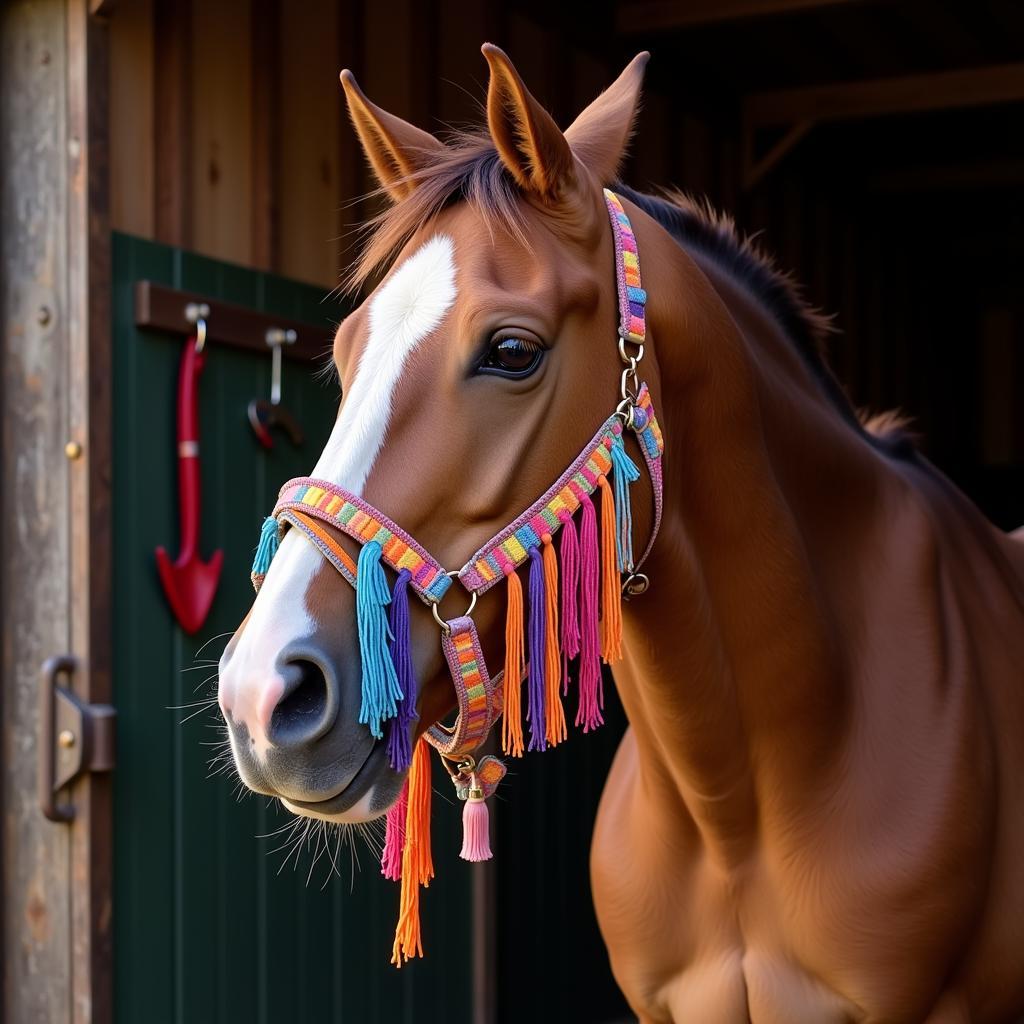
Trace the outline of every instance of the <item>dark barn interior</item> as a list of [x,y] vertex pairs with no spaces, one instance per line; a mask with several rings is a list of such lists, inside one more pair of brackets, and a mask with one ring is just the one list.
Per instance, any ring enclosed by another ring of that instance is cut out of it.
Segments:
[[[563,127],[642,49],[651,50],[644,104],[623,181],[642,191],[674,186],[709,199],[801,283],[808,301],[835,319],[827,359],[856,406],[872,413],[895,409],[907,417],[923,451],[1005,530],[1024,524],[1024,289],[1024,7],[1015,0],[601,0],[584,5],[514,0],[303,0],[93,0],[63,44],[86,61],[92,161],[89,221],[92,288],[114,298],[90,320],[91,362],[114,387],[94,407],[115,426],[104,442],[113,474],[95,478],[127,508],[144,486],[173,506],[173,464],[155,459],[174,427],[170,384],[148,410],[124,393],[174,374],[175,347],[140,329],[131,289],[141,279],[330,328],[351,301],[333,294],[358,242],[354,227],[377,209],[369,174],[345,113],[337,72],[349,66],[374,102],[434,133],[480,119],[487,73],[479,44],[488,39],[508,51],[528,85]],[[82,950],[49,960],[51,977],[87,966],[98,1021],[232,1024],[296,1012],[299,1019],[505,1022],[556,1019],[611,1024],[632,1019],[610,971],[594,918],[588,886],[588,842],[603,781],[625,723],[613,696],[606,729],[513,765],[496,805],[497,857],[474,874],[439,840],[439,881],[428,896],[428,958],[395,974],[386,964],[396,900],[366,855],[350,896],[347,866],[324,894],[299,871],[278,876],[271,842],[251,838],[283,824],[265,809],[236,805],[229,780],[205,778],[206,730],[167,716],[183,693],[180,672],[210,635],[234,627],[247,609],[249,536],[235,540],[221,484],[242,474],[233,406],[264,381],[266,359],[233,351],[211,375],[220,404],[207,421],[219,459],[204,484],[212,512],[204,545],[225,547],[232,581],[196,644],[171,628],[152,575],[150,534],[93,532],[92,637],[121,717],[111,816],[91,819],[88,843],[53,853],[50,828],[25,811],[19,835],[37,837],[54,893],[87,848],[94,859],[105,939],[96,940],[98,912],[68,920]],[[307,448],[261,464],[248,511],[256,517],[284,478],[312,465],[330,429],[336,396],[310,384],[311,364],[289,362],[284,386],[306,417]],[[25,848],[8,843],[5,885],[26,887],[38,867]],[[8,698],[7,735],[34,728],[33,696]],[[44,997],[34,1018],[8,993],[11,1019],[66,1019]],[[6,992],[31,989],[28,959],[7,965]],[[25,805],[24,780],[14,773],[3,791],[5,812]],[[33,25],[37,7],[20,2],[9,24]],[[7,78],[18,87],[17,49],[7,44]],[[9,124],[19,124],[17,103],[0,101]],[[236,916],[240,892],[253,899],[247,917]],[[174,790],[165,807],[152,793],[161,784]],[[455,829],[450,806],[435,829]]]

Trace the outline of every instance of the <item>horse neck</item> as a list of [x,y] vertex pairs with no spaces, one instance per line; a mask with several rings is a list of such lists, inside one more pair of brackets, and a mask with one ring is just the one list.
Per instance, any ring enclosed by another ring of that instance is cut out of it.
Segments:
[[664,525],[649,562],[650,590],[628,606],[624,619],[627,656],[615,677],[635,736],[644,786],[667,808],[676,796],[706,843],[727,861],[742,858],[753,837],[835,759],[850,715],[842,631],[838,629],[844,581],[850,578],[880,488],[887,485],[883,462],[830,405],[799,356],[758,303],[712,265],[702,269],[657,227],[643,220],[640,253],[660,244],[656,257],[645,259],[651,328],[659,378],[656,387],[666,439]]

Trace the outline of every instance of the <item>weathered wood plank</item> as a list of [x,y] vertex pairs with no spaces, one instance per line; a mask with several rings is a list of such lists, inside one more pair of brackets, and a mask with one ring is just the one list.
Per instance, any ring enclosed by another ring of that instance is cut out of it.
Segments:
[[[110,273],[108,90],[109,39],[106,19],[89,15],[88,0],[68,0],[67,8],[67,115],[69,146],[68,239],[68,366],[69,435],[81,444],[85,454],[70,465],[67,519],[70,529],[71,645],[83,668],[75,682],[79,696],[90,703],[108,703],[111,698],[110,636],[111,630],[111,432]],[[71,827],[72,1024],[108,1024],[112,1019],[112,788],[109,774],[84,775],[72,788],[77,813]]]
[[[289,113],[275,142],[280,159],[280,265],[291,277],[333,288],[339,281],[339,244],[335,214],[339,205],[352,197],[339,195],[340,136],[344,114],[336,50],[339,14],[335,0],[311,0],[290,7],[280,29],[278,59],[283,70],[281,104]],[[301,67],[302,74],[291,73]]]
[[252,99],[250,89],[250,0],[220,0],[216,3],[195,3],[192,12],[192,78],[194,101],[192,106],[193,158],[190,169],[193,190],[192,247],[201,252],[246,265],[252,262]]
[[68,341],[67,250],[67,156],[65,91],[66,48],[63,5],[12,2],[0,9],[0,204],[0,313],[3,323],[0,482],[0,609],[3,621],[1,762],[3,821],[3,1019],[26,1024],[62,1024],[70,1020],[69,994],[71,977],[68,891],[70,834],[66,826],[45,821],[36,804],[37,680],[42,660],[69,647],[68,469],[63,449],[67,436]]
[[[156,230],[155,218],[154,119],[156,109],[154,98],[154,0],[133,0],[120,6],[109,19],[110,33],[110,111],[111,137],[110,202],[111,224],[114,229],[152,238]],[[161,130],[165,130],[164,117],[160,115]]]
[[[153,144],[154,152],[155,238],[170,245],[189,246],[192,242],[192,113],[193,99],[191,34],[192,36],[191,1],[154,0],[154,93],[155,103]],[[149,146],[149,139],[136,140],[129,137],[120,145]],[[123,136],[125,130],[118,125],[117,133]]]

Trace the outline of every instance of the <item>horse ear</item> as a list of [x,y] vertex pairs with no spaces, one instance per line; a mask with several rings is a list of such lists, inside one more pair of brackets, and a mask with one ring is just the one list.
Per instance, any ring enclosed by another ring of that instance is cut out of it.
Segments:
[[340,79],[345,92],[351,118],[368,160],[381,185],[396,202],[411,193],[415,187],[415,181],[410,179],[416,171],[445,149],[444,145],[432,135],[385,111],[367,99],[350,71],[346,69],[341,72]]
[[638,54],[621,73],[615,82],[586,108],[566,131],[565,136],[575,154],[602,184],[613,182],[628,145],[638,107],[645,69],[650,54],[645,51]]
[[530,93],[506,54],[499,48],[486,42],[481,48],[490,68],[487,102],[487,115],[489,130],[502,161],[521,188],[546,199],[554,199],[574,181],[573,155],[565,138],[551,117]]

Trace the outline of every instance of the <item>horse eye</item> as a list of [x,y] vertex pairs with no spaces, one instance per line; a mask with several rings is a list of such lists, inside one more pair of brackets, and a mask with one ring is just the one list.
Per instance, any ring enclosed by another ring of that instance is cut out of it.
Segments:
[[530,376],[540,364],[545,350],[539,339],[525,330],[505,330],[496,333],[492,338],[487,351],[478,368],[479,372],[518,379]]

